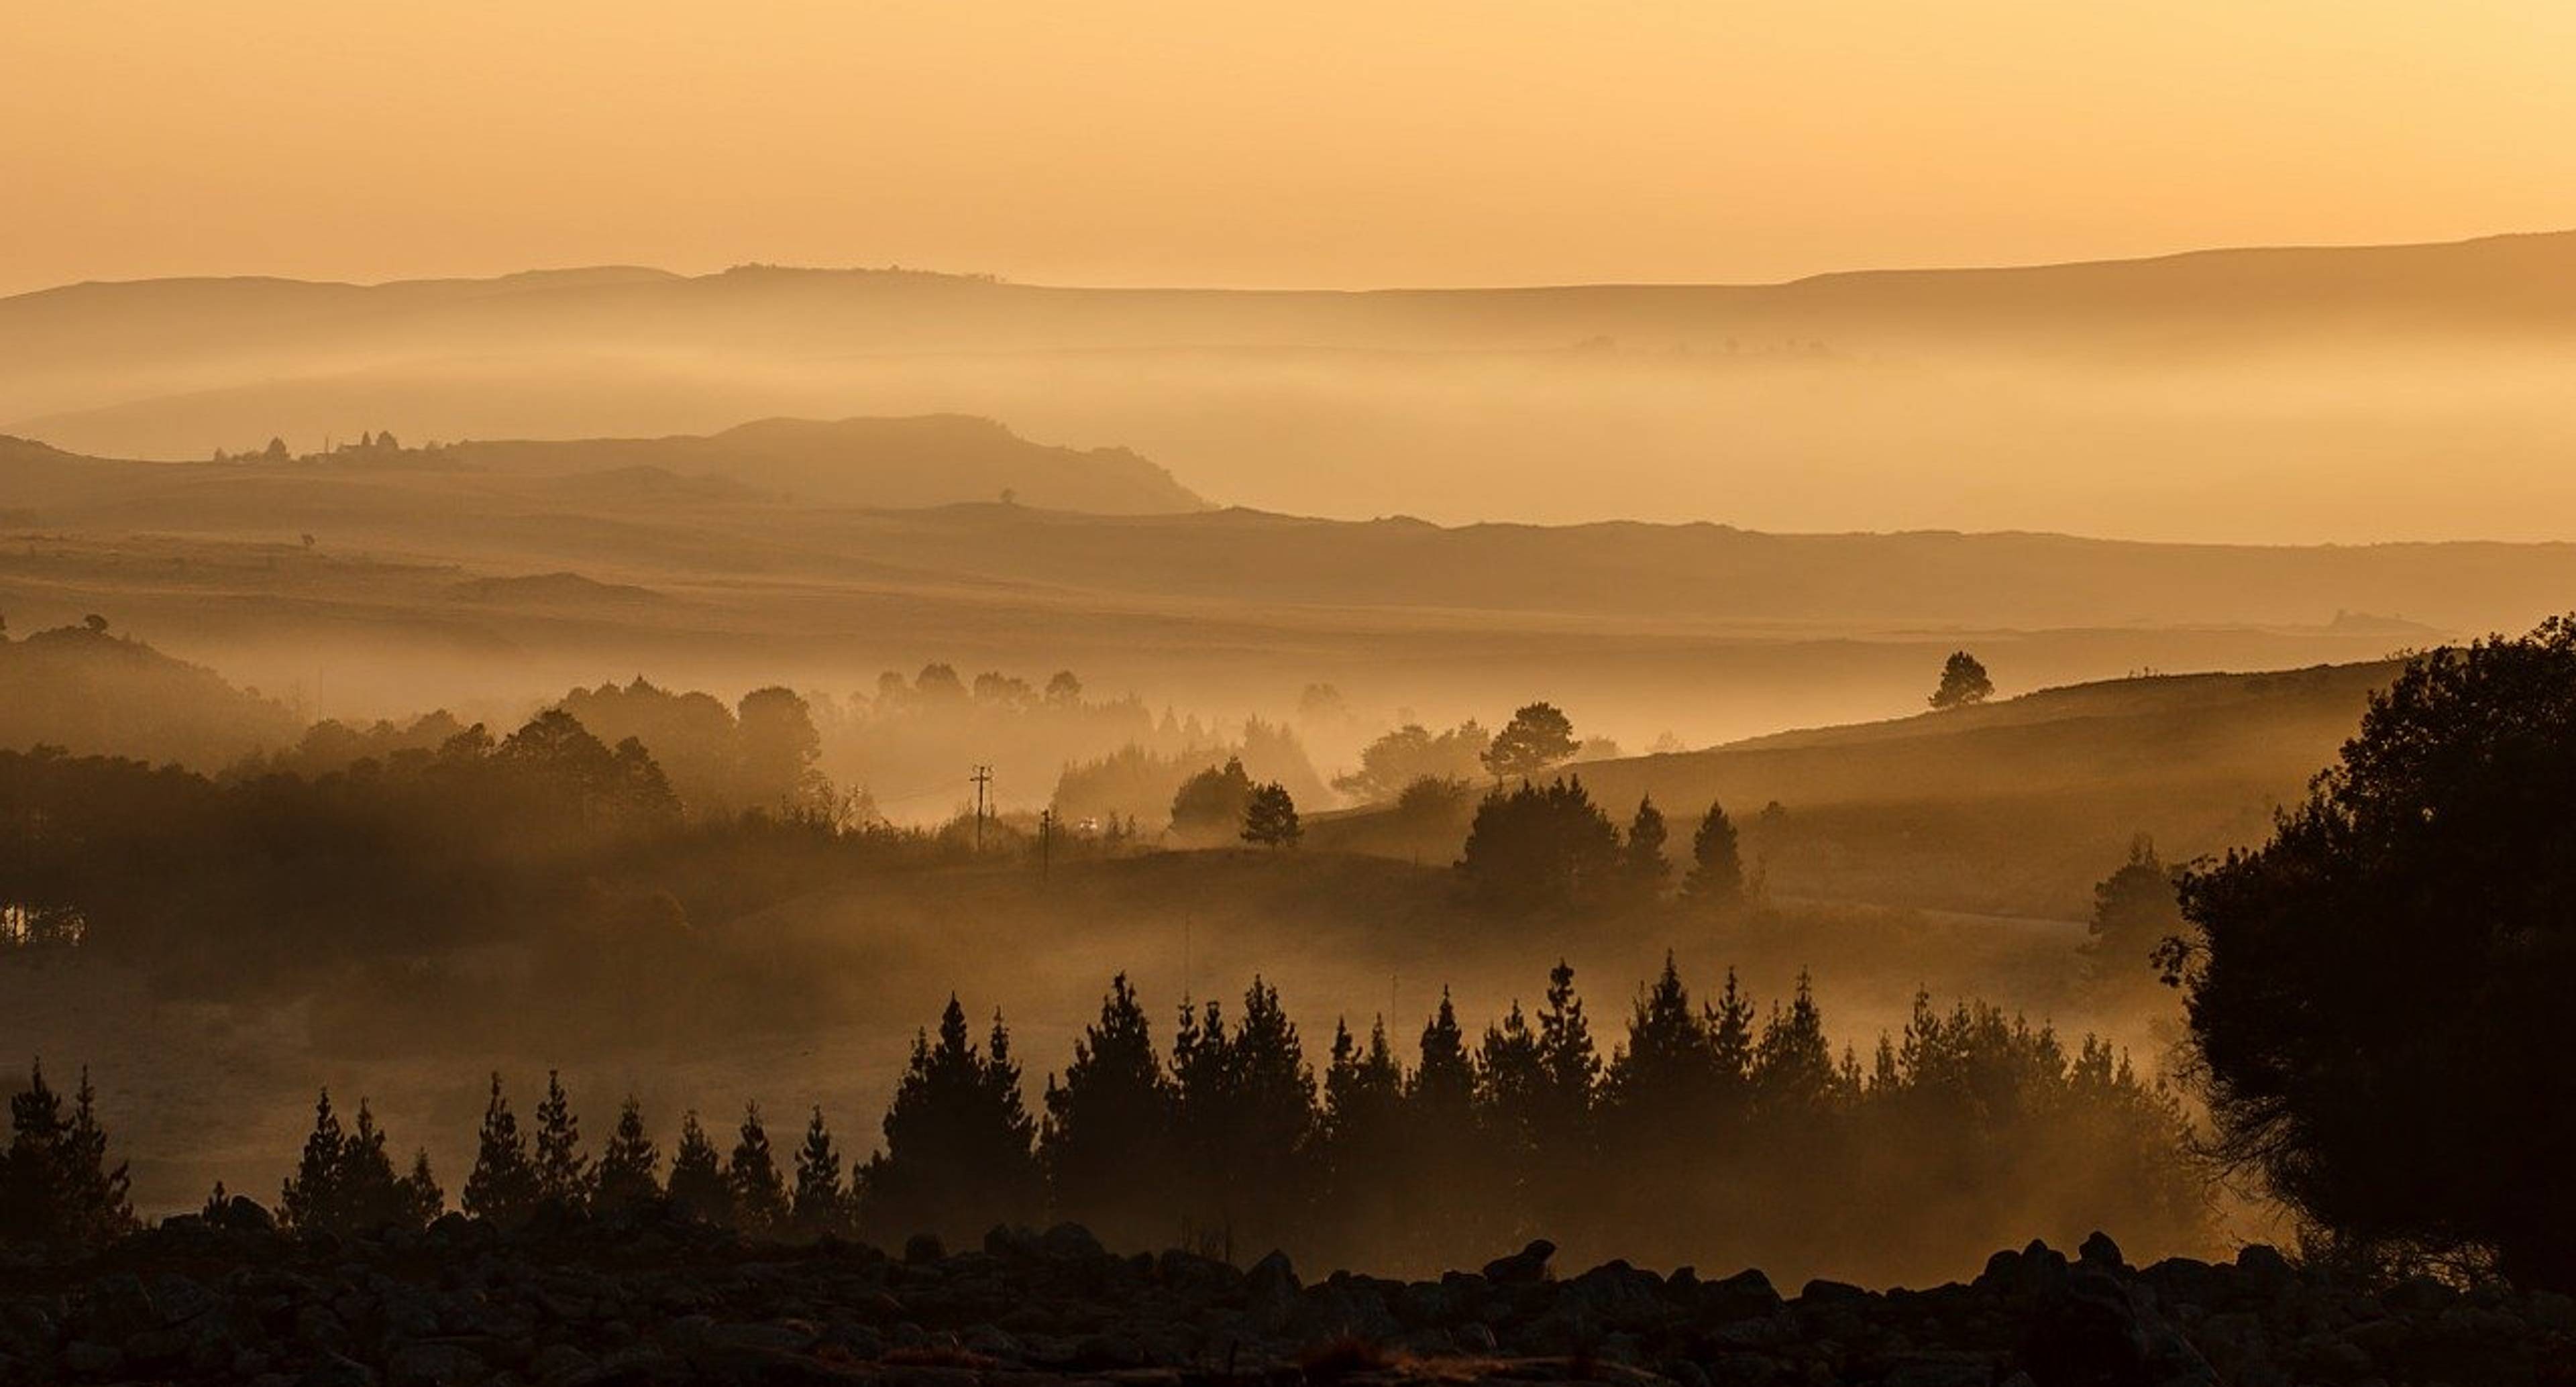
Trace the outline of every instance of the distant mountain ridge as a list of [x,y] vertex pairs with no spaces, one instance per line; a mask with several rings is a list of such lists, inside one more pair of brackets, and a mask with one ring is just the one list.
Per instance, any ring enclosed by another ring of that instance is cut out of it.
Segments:
[[2576,445],[2566,363],[2576,359],[2576,231],[2413,246],[2212,250],[2150,259],[2011,268],[1858,271],[1765,285],[1580,285],[1499,289],[1261,290],[1061,287],[919,272],[747,267],[696,277],[628,266],[366,285],[215,279],[83,284],[0,299],[0,429],[91,454],[180,460],[282,437],[299,453],[359,427],[392,428],[408,440],[712,437],[749,419],[958,414],[1006,420],[1035,438],[1111,440],[1173,469],[1201,493],[1265,510],[1351,518],[1409,512],[1443,521],[1725,518],[1763,530],[2022,529],[2262,542],[2576,535],[2576,492],[2554,481]]
[[1034,507],[1106,515],[1148,515],[1206,510],[1210,504],[1158,466],[1125,448],[1074,449],[1031,442],[993,420],[957,415],[827,420],[766,419],[705,436],[547,440],[477,440],[416,448],[373,442],[314,456],[274,459],[255,454],[196,464],[86,458],[31,440],[0,436],[0,468],[19,503],[74,504],[161,483],[343,476],[392,471],[446,471],[546,482],[554,495],[570,501],[743,500],[764,494],[832,505],[903,509],[1008,499]]

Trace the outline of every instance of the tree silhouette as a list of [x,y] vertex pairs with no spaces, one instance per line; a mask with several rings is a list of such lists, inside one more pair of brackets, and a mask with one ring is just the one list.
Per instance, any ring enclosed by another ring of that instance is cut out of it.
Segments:
[[461,1204],[467,1215],[506,1225],[523,1220],[533,1209],[539,1198],[538,1178],[528,1152],[527,1145],[505,1095],[499,1073],[492,1074],[487,1106],[478,1138],[477,1158],[462,1193]]
[[1640,799],[1621,851],[1621,872],[1631,892],[1648,901],[1658,897],[1670,875],[1671,865],[1665,854],[1668,832],[1666,821],[1648,795]]
[[917,1035],[912,1057],[883,1122],[886,1149],[865,1168],[862,1220],[872,1232],[894,1240],[923,1231],[961,1239],[997,1222],[1025,1222],[1035,1215],[1042,1193],[1033,1145],[1036,1130],[1020,1099],[1018,1067],[1010,1059],[1008,1032],[997,1014],[983,1053],[971,1041],[962,1006],[952,994],[942,1016],[936,1043],[925,1033]]
[[1241,836],[1244,841],[1259,846],[1273,848],[1294,846],[1303,835],[1293,799],[1283,785],[1274,781],[1254,788],[1244,808]]
[[1097,1020],[1075,1042],[1073,1058],[1059,1083],[1051,1077],[1044,1097],[1045,1117],[1039,1141],[1040,1158],[1060,1213],[1114,1242],[1127,1243],[1169,1235],[1162,1211],[1167,1207],[1172,1168],[1172,1089],[1152,1040],[1150,1023],[1124,972],[1114,976]]
[[1992,695],[1994,686],[1981,662],[1968,652],[1960,649],[1947,656],[1938,686],[1927,702],[1935,709],[1948,709],[1982,703]]
[[736,1226],[755,1233],[773,1233],[785,1225],[790,1212],[786,1188],[761,1117],[757,1101],[748,1103],[726,1171],[732,1219]]
[[1552,703],[1535,702],[1519,708],[1479,759],[1497,780],[1524,779],[1535,776],[1575,755],[1579,747],[1569,718]]
[[420,1227],[443,1201],[431,1179],[424,1190],[420,1182],[427,1179],[425,1153],[416,1164],[412,1178],[398,1178],[386,1150],[386,1135],[376,1124],[368,1103],[362,1098],[353,1129],[344,1133],[325,1089],[317,1099],[314,1131],[308,1136],[296,1173],[284,1183],[278,1210],[281,1223],[292,1228],[338,1232],[367,1232],[389,1227]]
[[1494,789],[1480,804],[1465,841],[1459,866],[1479,901],[1502,909],[1526,911],[1591,902],[1617,895],[1621,860],[1617,830],[1590,798],[1578,777],[1537,786],[1525,781],[1510,789]]
[[838,1233],[849,1225],[850,1201],[842,1180],[843,1160],[830,1134],[819,1104],[814,1107],[803,1142],[796,1154],[792,1212],[793,1224],[801,1231],[811,1234]]
[[1255,789],[1239,758],[1229,757],[1221,767],[1204,770],[1186,779],[1175,794],[1171,808],[1171,826],[1175,832],[1187,834],[1233,834],[1241,825]]
[[8,1148],[0,1157],[0,1239],[74,1247],[96,1246],[137,1228],[128,1197],[128,1174],[124,1164],[107,1165],[107,1138],[96,1114],[94,1089],[85,1070],[67,1116],[59,1094],[47,1084],[40,1063],[31,1064],[29,1087],[11,1098],[11,1133]]
[[2576,1290],[2576,1125],[2576,1069],[2566,1064],[2567,1002],[2576,987],[2576,725],[2576,619],[2558,617],[2521,639],[2497,638],[2416,658],[2369,706],[2358,734],[2263,846],[2182,878],[2182,911],[2197,934],[2166,949],[2167,970],[2187,982],[2190,1039],[2205,1070],[2221,1150],[2308,1218],[2359,1245],[2493,1252],[2508,1275],[2536,1285]]
[[317,1099],[314,1129],[307,1139],[295,1174],[287,1179],[282,1188],[278,1212],[281,1223],[290,1228],[331,1228],[340,1225],[338,1185],[344,1160],[346,1137],[332,1106],[326,1086]]
[[[594,1175],[593,1199],[597,1208],[606,1211],[649,1202],[661,1193],[658,1182],[660,1153],[646,1131],[639,1100],[631,1093],[621,1105],[617,1123],[601,1152]],[[706,1152],[712,1165],[713,1150],[710,1146]]]
[[666,1194],[675,1208],[687,1216],[718,1224],[730,1224],[733,1217],[732,1188],[722,1164],[721,1154],[700,1123],[697,1113],[693,1109],[684,1114],[680,1139],[674,1156]]
[[2179,934],[2184,926],[2173,872],[2158,857],[2152,839],[2140,834],[2133,842],[2127,862],[2094,888],[2094,905],[2085,948],[2097,971],[2098,982],[2140,984],[2152,976],[2153,958],[2163,941]]
[[578,1118],[572,1111],[557,1072],[549,1070],[547,1095],[537,1108],[533,1163],[538,1199],[558,1201],[569,1208],[586,1207],[590,1192],[590,1174],[587,1161],[579,1152]]
[[1713,800],[1695,831],[1692,842],[1692,866],[1681,887],[1684,898],[1703,906],[1721,908],[1738,904],[1744,899],[1744,878],[1737,831],[1720,803]]

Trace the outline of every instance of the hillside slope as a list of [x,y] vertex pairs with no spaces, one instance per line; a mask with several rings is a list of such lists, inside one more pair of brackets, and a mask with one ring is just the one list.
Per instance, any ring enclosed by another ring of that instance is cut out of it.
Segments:
[[[1649,795],[1672,820],[1672,854],[1686,860],[1690,837],[1710,802],[1722,803],[1742,835],[1744,860],[1764,873],[1771,893],[1917,908],[2069,919],[2085,917],[2091,885],[2120,864],[2136,836],[2148,835],[2171,862],[2259,844],[2277,808],[2293,803],[2356,728],[2370,692],[2392,680],[2401,664],[2382,661],[2267,673],[2157,676],[2046,690],[1986,706],[1750,739],[1702,751],[1589,762],[1569,768],[1620,824]],[[1380,809],[1324,820],[1313,831],[1319,845],[1422,856],[1424,831]]]

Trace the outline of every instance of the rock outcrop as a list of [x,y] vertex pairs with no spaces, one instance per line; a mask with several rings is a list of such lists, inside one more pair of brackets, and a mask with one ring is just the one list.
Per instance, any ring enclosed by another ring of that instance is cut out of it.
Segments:
[[2073,1259],[2039,1244],[1994,1256],[1974,1283],[1882,1292],[1818,1280],[1784,1296],[1759,1272],[1659,1274],[1617,1262],[1556,1276],[1545,1241],[1472,1272],[1408,1282],[1338,1272],[1308,1281],[1277,1253],[1246,1270],[1185,1252],[1117,1256],[1079,1227],[994,1231],[979,1250],[952,1252],[920,1239],[899,1258],[853,1243],[768,1244],[679,1219],[549,1217],[511,1234],[451,1214],[425,1231],[349,1240],[279,1233],[252,1207],[170,1222],[86,1259],[0,1256],[0,1381],[199,1381],[399,1387],[420,1384],[882,1383],[889,1387],[1285,1387],[1329,1383],[1590,1382],[1718,1387],[1843,1383],[1901,1387],[2163,1387],[2167,1384],[2554,1383],[2576,1366],[2576,1304],[2560,1295],[2414,1281],[2370,1293],[2297,1268],[2266,1247],[2219,1264],[2177,1259],[2135,1269],[2099,1234]]

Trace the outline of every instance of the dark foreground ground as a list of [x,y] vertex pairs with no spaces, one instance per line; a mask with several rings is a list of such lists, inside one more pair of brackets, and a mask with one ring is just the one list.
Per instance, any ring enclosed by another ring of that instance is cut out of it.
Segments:
[[2258,1246],[2227,1265],[2177,1260],[2131,1269],[2099,1234],[2073,1259],[2041,1246],[1997,1254],[1973,1284],[1880,1293],[1819,1281],[1786,1298],[1753,1270],[1718,1280],[1609,1265],[1557,1276],[1542,1244],[1473,1272],[1410,1284],[1341,1273],[1307,1284],[1276,1254],[1247,1271],[1189,1254],[1113,1256],[1079,1228],[991,1235],[981,1249],[946,1254],[922,1241],[897,1258],[854,1243],[762,1244],[710,1227],[654,1218],[565,1222],[508,1235],[452,1215],[425,1232],[352,1240],[282,1236],[246,1205],[219,1222],[181,1218],[82,1262],[0,1255],[0,1381],[372,1384],[879,1383],[894,1387],[1304,1387],[1308,1384],[1586,1382],[1697,1387],[1854,1383],[1891,1387],[2576,1382],[2576,1304],[2563,1296],[2410,1282],[2376,1294],[2345,1288]]

